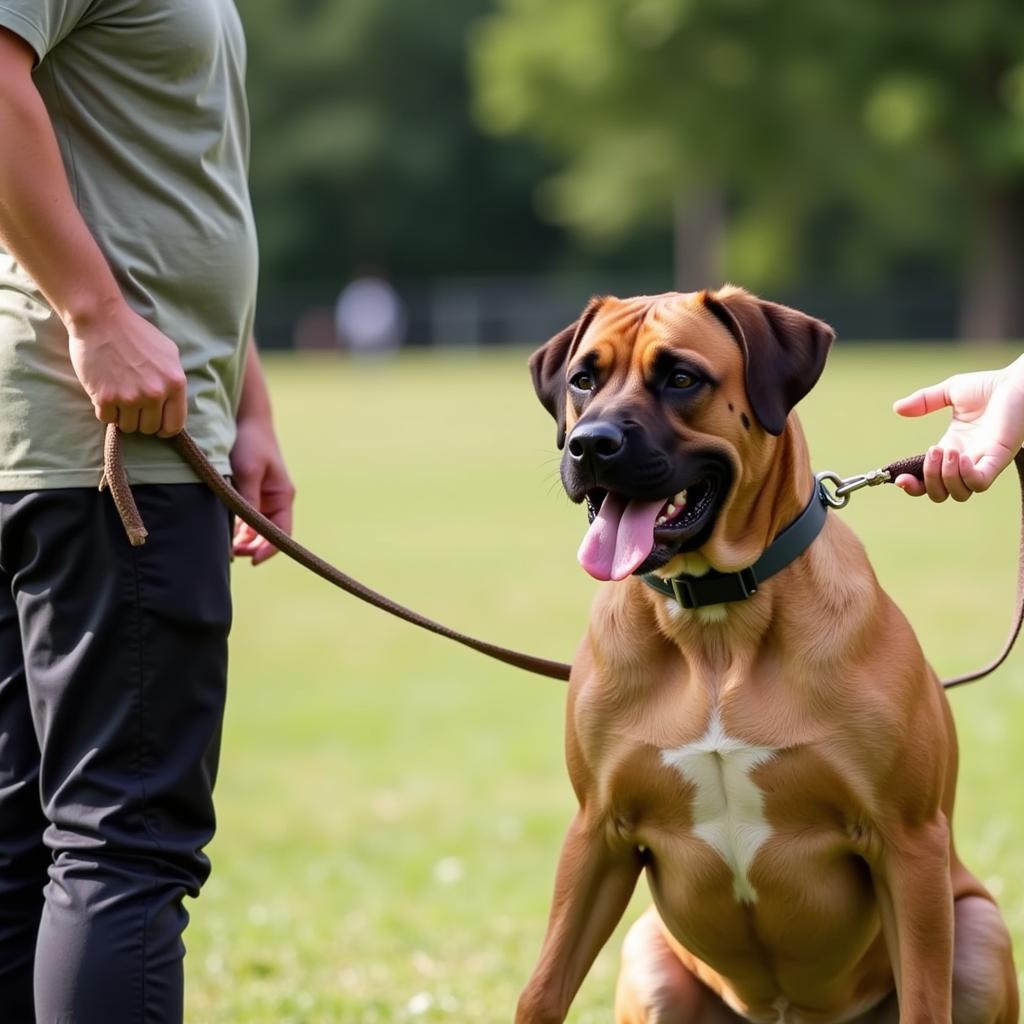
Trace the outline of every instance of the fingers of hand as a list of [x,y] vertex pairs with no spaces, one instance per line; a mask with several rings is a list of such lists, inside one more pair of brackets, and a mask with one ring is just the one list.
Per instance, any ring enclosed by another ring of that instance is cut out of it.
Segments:
[[943,454],[941,471],[943,483],[949,495],[957,502],[964,502],[971,496],[972,491],[962,477],[960,469],[961,461],[961,453],[954,449],[948,449]]
[[[261,509],[268,518],[286,534],[291,535],[293,526],[293,509],[294,491],[289,484],[286,489],[280,491],[264,492]],[[253,553],[252,560],[254,566],[260,564],[276,554],[278,549],[267,541],[263,540]]]
[[259,565],[266,561],[277,553],[277,548],[268,542],[264,541],[252,552],[252,565],[255,566]]
[[162,409],[159,403],[151,402],[143,406],[139,418],[138,430],[142,433],[148,435],[156,434],[160,428],[162,417]]
[[261,539],[253,528],[240,519],[236,517],[233,541],[233,553],[239,557],[249,557]]
[[942,448],[932,446],[926,454],[924,464],[924,484],[927,495],[933,501],[939,503],[944,502],[949,496],[949,492],[944,482],[942,473],[944,461]]
[[922,416],[938,410],[951,404],[949,392],[950,379],[916,391],[910,395],[897,400],[893,405],[894,411],[903,416],[912,417]]
[[187,390],[183,380],[181,385],[173,390],[161,410],[161,419],[156,432],[163,438],[171,437],[181,432],[185,427],[187,416]]
[[93,402],[97,419],[104,423],[117,423],[123,433],[139,432],[149,435],[158,434],[162,437],[169,437],[180,432],[184,427],[187,415],[187,392],[183,376],[163,389],[154,387],[144,398],[130,393],[112,398],[106,396]]
[[106,401],[94,402],[94,409],[96,417],[101,423],[108,424],[118,422],[119,413],[118,406],[114,403]]
[[236,557],[252,558],[252,565],[258,565],[276,553],[277,549],[247,524],[241,524],[237,527],[233,550]]
[[974,476],[965,476],[963,470],[966,465],[974,466],[971,457],[954,449],[943,449],[933,445],[925,457],[925,477],[924,486],[912,487],[908,485],[903,487],[907,494],[917,495],[924,493],[935,502],[944,502],[948,497],[957,502],[966,502],[977,489],[970,483]]
[[119,412],[117,422],[121,431],[125,433],[133,433],[139,429],[140,411],[137,406],[129,405],[119,406]]
[[276,550],[256,531],[249,525],[237,519],[233,548],[233,552],[236,557],[251,558],[254,566],[265,560]]
[[918,497],[925,495],[926,491],[924,483],[913,476],[909,474],[901,474],[894,480],[894,484],[911,496]]
[[[265,492],[269,467],[264,462],[246,463],[236,459],[235,468],[235,484],[238,491],[247,502],[272,519]],[[233,546],[233,551],[236,557],[251,558],[254,566],[266,560],[275,550],[254,528],[237,518]]]
[[982,457],[976,462],[964,452],[961,457],[960,473],[966,484],[974,492],[982,492],[988,489],[1005,466],[1002,460],[995,456],[987,455]]

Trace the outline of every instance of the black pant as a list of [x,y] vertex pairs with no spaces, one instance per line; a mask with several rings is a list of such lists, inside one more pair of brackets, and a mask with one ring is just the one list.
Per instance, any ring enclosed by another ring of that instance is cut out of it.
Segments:
[[212,798],[224,705],[231,606],[229,588],[230,516],[204,486],[184,484],[136,486],[136,498],[150,534],[144,547],[130,548],[109,496],[84,488],[0,493],[0,1021],[7,1024],[179,1024],[182,1019],[184,895],[196,896],[210,869],[203,850],[215,831]]

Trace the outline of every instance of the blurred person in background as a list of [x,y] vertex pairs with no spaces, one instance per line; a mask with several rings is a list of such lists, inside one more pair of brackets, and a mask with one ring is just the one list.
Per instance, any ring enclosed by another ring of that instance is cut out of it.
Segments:
[[1003,369],[956,375],[942,382],[919,390],[895,403],[894,410],[902,416],[917,417],[948,407],[953,411],[952,422],[936,446],[929,448],[925,458],[924,483],[909,475],[897,477],[896,484],[913,496],[928,495],[933,501],[941,502],[952,496],[958,502],[966,501],[973,493],[987,490],[1001,471],[1007,467],[1024,444],[1024,355]]
[[358,355],[388,354],[398,350],[405,339],[407,321],[404,304],[391,283],[376,275],[365,275],[354,279],[343,289],[336,304],[335,313],[336,334],[339,344]]
[[[248,121],[244,90],[245,41],[233,0],[188,4],[167,0],[0,0],[0,567],[0,1016],[6,1024],[180,1024],[183,1014],[184,897],[197,895],[210,870],[203,849],[214,834],[213,792],[225,699],[232,527],[228,514],[162,439],[187,427],[221,472],[285,530],[290,530],[293,492],[274,434],[267,391],[251,336],[258,252],[247,184]],[[99,493],[104,422],[125,430],[124,460],[151,537],[143,548],[130,548],[108,495]],[[258,564],[274,550],[247,528],[235,531],[234,552]]]

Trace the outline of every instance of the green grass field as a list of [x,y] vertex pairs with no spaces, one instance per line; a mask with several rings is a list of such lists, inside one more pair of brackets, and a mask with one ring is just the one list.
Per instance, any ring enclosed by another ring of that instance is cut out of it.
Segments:
[[[220,832],[211,849],[214,871],[187,932],[188,1021],[209,1024],[429,1021],[507,1022],[543,935],[555,859],[574,803],[561,761],[563,684],[525,675],[373,612],[279,557],[260,569],[236,565],[232,681],[219,786]],[[586,521],[558,486],[553,424],[532,396],[523,350],[482,355],[440,354],[362,366],[330,358],[267,360],[279,429],[298,487],[297,536],[351,573],[426,613],[491,639],[568,661],[582,630],[594,588],[573,557]],[[882,582],[907,612],[940,674],[971,668],[994,654],[1008,626],[1013,592],[1017,521],[1015,485],[1006,475],[994,491],[963,506],[913,501],[891,488],[863,492],[844,513],[866,542]],[[1024,651],[996,676],[953,695],[963,754],[956,825],[961,855],[998,896],[1024,960]],[[841,345],[802,412],[816,466],[851,474],[924,449],[944,422],[900,422],[889,410],[892,398],[954,371],[1009,361],[1008,350]],[[570,1019],[576,1023],[609,1021],[621,928],[588,976]],[[646,902],[641,885],[626,923]]]

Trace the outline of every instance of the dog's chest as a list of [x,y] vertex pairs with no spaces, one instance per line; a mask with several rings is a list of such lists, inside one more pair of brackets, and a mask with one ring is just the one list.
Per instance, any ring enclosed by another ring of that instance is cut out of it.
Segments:
[[754,779],[755,770],[773,759],[777,752],[775,748],[750,744],[727,734],[717,709],[712,712],[706,731],[695,741],[660,751],[660,762],[665,769],[676,774],[692,788],[692,832],[721,857],[732,873],[734,894],[737,900],[746,903],[756,903],[757,895],[749,879],[750,868],[759,850],[771,838],[772,830],[765,816],[763,792]]

